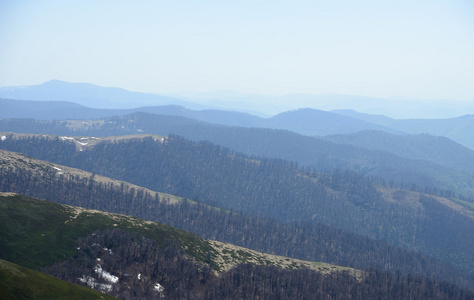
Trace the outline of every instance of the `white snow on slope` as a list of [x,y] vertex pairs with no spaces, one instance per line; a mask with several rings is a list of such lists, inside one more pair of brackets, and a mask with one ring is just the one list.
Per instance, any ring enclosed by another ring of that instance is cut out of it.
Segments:
[[164,289],[159,283],[156,283],[154,287],[155,290],[161,293],[162,291],[163,293]]
[[97,283],[93,277],[83,275],[82,278],[78,278],[80,282],[86,283],[86,285],[90,288],[101,291],[102,292],[108,292],[112,291],[112,284],[103,284]]
[[105,247],[103,249],[104,251],[108,251],[110,255],[114,255],[113,254],[112,250]]
[[6,136],[2,136],[1,139],[2,141],[6,140],[7,137]]
[[101,277],[107,281],[111,282],[112,283],[117,283],[119,280],[119,278],[102,269],[103,268],[99,265],[97,265],[94,271],[100,275],[100,277]]

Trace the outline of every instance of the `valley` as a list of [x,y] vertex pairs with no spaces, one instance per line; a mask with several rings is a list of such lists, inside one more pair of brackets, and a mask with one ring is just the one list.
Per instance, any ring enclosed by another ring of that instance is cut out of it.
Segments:
[[[271,268],[283,278],[290,272],[311,271],[313,276],[343,276],[352,288],[378,272],[407,276],[421,276],[427,280],[445,281],[467,290],[474,290],[474,259],[472,255],[474,228],[474,211],[472,205],[474,152],[446,138],[424,135],[419,136],[372,130],[323,136],[310,136],[275,128],[240,127],[208,123],[202,120],[149,113],[134,114],[87,120],[62,120],[0,119],[0,191],[17,193],[9,197],[27,196],[78,207],[71,210],[74,214],[65,224],[79,220],[88,231],[102,230],[104,240],[121,240],[125,243],[134,237],[120,231],[143,222],[158,222],[190,232],[210,241],[204,246],[181,244],[189,238],[176,237],[184,253],[210,269],[197,278],[206,278],[221,293],[218,282],[233,272],[258,272],[263,275]],[[62,252],[62,260],[54,257],[24,260],[20,251],[17,257],[8,257],[12,249],[5,249],[1,258],[33,269],[46,271],[61,279],[90,287],[115,296],[128,298],[132,296],[113,286],[118,269],[92,266],[93,257],[72,258],[72,252]],[[124,215],[119,219],[131,225],[90,227],[82,215],[99,214],[109,217],[111,213]],[[191,293],[200,299],[209,288],[201,279],[201,284],[189,283],[179,289]],[[73,271],[74,280],[62,271],[75,265],[74,258],[91,267],[86,275]],[[142,286],[139,293],[163,292],[161,283],[157,289]],[[73,236],[96,242],[84,232]],[[170,233],[162,233],[156,241],[163,247],[163,239]],[[134,221],[125,215],[142,218],[147,221]],[[99,281],[94,274],[107,274]],[[127,281],[129,288],[138,282]],[[41,247],[40,239],[33,242]],[[87,252],[99,253],[88,248]]]
[[72,299],[179,300],[474,300],[474,4],[465,0],[437,1],[348,1],[92,1],[0,1],[0,300],[67,300]]

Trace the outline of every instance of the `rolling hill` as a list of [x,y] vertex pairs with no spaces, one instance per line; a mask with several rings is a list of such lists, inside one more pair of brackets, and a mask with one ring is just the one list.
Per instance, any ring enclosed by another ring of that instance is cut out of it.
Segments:
[[366,130],[381,130],[395,132],[389,128],[376,124],[371,123],[353,118],[344,116],[330,112],[306,108],[281,113],[268,119],[264,126],[259,126],[269,128],[289,130],[303,135],[314,136],[323,136],[340,133],[340,134],[356,132]]
[[[363,272],[321,263],[313,263],[265,254],[228,244],[204,240],[194,235],[167,226],[130,217],[63,205],[25,197],[17,194],[3,193],[0,197],[2,224],[0,228],[0,235],[2,242],[0,257],[41,270],[64,280],[88,286],[106,293],[127,299],[146,297],[165,297],[175,299],[182,298],[192,294],[197,298],[201,298],[206,286],[220,279],[212,269],[224,274],[236,266],[243,263],[267,266],[271,265],[290,270],[301,269],[312,270],[325,274],[340,272],[361,278],[365,276]],[[27,289],[18,284],[23,294],[30,291],[33,296],[42,291],[35,291],[34,282],[28,282],[32,287]],[[56,281],[21,268],[21,272],[31,274],[57,285]],[[11,264],[2,262],[3,269],[14,268]],[[12,286],[11,282],[7,281],[1,284]]]
[[[137,101],[134,108],[111,109],[107,108],[92,108],[71,102],[43,99],[43,101],[28,101],[6,99],[0,99],[0,105],[4,108],[0,113],[0,118],[33,118],[41,120],[92,119],[126,115],[131,113],[142,112],[189,118],[209,123],[229,126],[252,127],[257,127],[290,130],[303,135],[316,136],[355,133],[360,131],[375,130],[398,134],[427,134],[447,137],[469,148],[474,149],[472,130],[473,122],[472,116],[466,115],[460,117],[443,119],[393,119],[385,116],[364,114],[351,110],[343,110],[325,111],[307,108],[284,112],[269,118],[263,118],[243,112],[208,109],[193,110],[176,104],[180,101],[165,101],[168,105],[150,106],[139,106]],[[136,99],[131,96],[127,96],[126,99]]]
[[[66,119],[80,119],[101,118],[138,112],[151,112],[193,118],[202,121],[224,125],[273,128],[291,130],[304,135],[317,136],[352,133],[363,130],[381,130],[391,133],[428,134],[447,137],[469,148],[474,149],[472,127],[473,129],[473,116],[469,115],[439,119],[394,119],[380,115],[372,115],[341,108],[351,108],[350,102],[364,102],[367,107],[375,108],[385,102],[392,111],[402,108],[402,110],[418,110],[428,113],[433,108],[424,103],[411,100],[399,100],[400,105],[389,99],[381,99],[353,96],[331,95],[288,95],[282,98],[301,107],[314,107],[313,103],[319,103],[319,107],[325,108],[333,106],[334,111],[325,111],[312,108],[300,109],[284,112],[269,118],[260,118],[251,114],[212,109],[173,97],[133,92],[118,88],[108,88],[85,83],[70,83],[57,80],[51,80],[40,85],[17,87],[0,87],[0,103],[7,108],[0,116],[4,118],[13,118]],[[439,111],[444,112],[450,110],[464,112],[472,108],[472,104],[443,101],[430,102],[444,108]],[[68,101],[85,106],[73,111],[62,108],[58,111],[56,101]],[[27,105],[38,106],[30,101],[18,101],[13,104],[11,100],[5,99],[26,100],[39,100],[41,107],[36,115]],[[241,104],[241,111],[245,109],[245,104]],[[88,107],[103,108],[99,110]]]
[[472,128],[474,128],[474,115],[465,115],[453,118],[439,119],[392,119],[387,117],[370,115],[348,110],[338,110],[333,112],[343,115],[351,117],[388,127],[394,130],[411,134],[427,134],[446,137],[462,145],[471,149],[474,149],[474,144],[473,140],[474,134]]
[[6,99],[0,99],[0,105],[4,108],[0,113],[0,118],[8,119],[15,118],[32,118],[40,120],[64,120],[73,119],[84,120],[126,115],[138,112],[142,112],[188,118],[209,123],[230,126],[272,128],[290,130],[301,134],[313,136],[322,136],[332,134],[339,134],[355,132],[362,130],[383,130],[395,132],[389,128],[330,112],[312,109],[303,109],[282,113],[269,118],[263,118],[242,112],[206,109],[202,110],[193,110],[177,105],[148,106],[125,109],[106,109],[92,108],[71,102],[61,101],[30,101]]
[[[449,281],[474,291],[474,276],[440,261],[414,252],[391,246],[386,243],[378,241],[313,222],[298,222],[294,224],[285,224],[262,218],[256,218],[207,206],[200,203],[165,194],[161,194],[119,181],[75,169],[38,160],[16,153],[1,151],[1,173],[0,190],[17,192],[49,200],[117,213],[133,215],[150,220],[157,221],[194,232],[204,237],[231,243],[264,252],[314,261],[322,261],[340,265],[362,268],[376,266],[384,270],[406,274],[415,274]],[[404,194],[399,191],[391,196],[401,198]],[[21,216],[18,221],[25,219]]]
[[[0,258],[123,298],[163,297],[176,299],[235,298],[247,299],[249,294],[284,299],[311,295],[366,298],[375,294],[389,298],[440,299],[450,297],[468,300],[472,295],[451,284],[474,291],[474,204],[474,152],[444,136],[469,144],[472,116],[438,120],[400,120],[348,111],[327,112],[313,109],[301,109],[263,118],[244,113],[215,110],[193,110],[175,105],[114,109],[95,109],[70,102],[52,101],[27,101],[0,99],[3,109],[0,116],[0,142],[0,153],[0,192],[14,192],[0,194]],[[126,103],[132,95],[144,103],[152,101],[178,101],[85,84],[67,84],[53,80],[32,91],[29,86],[15,95],[25,93],[67,95],[70,88],[87,92],[88,98],[80,101],[98,101],[98,106],[107,107],[109,100]],[[42,276],[1,261],[1,265],[36,280]],[[17,288],[8,282],[10,288],[31,290],[39,286]],[[19,194],[48,200],[36,200]],[[309,282],[321,282],[317,288]]]
[[348,144],[368,149],[384,151],[402,157],[409,159],[428,161],[444,166],[470,173],[474,173],[474,151],[463,146],[445,137],[429,135],[428,134],[396,135],[381,131],[363,131],[345,135],[328,136],[324,139],[341,144]]
[[[383,145],[376,146],[376,142],[384,144],[382,139],[376,137],[384,135],[375,131],[370,131],[365,133],[368,147],[364,147],[363,142],[356,145],[344,144],[324,138],[310,137],[283,130],[256,128],[228,127],[176,116],[136,113],[131,115],[95,120],[44,121],[26,120],[0,120],[0,131],[6,131],[45,134],[95,136],[130,135],[146,133],[163,135],[176,134],[195,141],[206,140],[246,154],[282,159],[296,162],[302,167],[322,172],[331,172],[336,169],[355,171],[365,176],[374,176],[404,188],[414,188],[419,191],[432,193],[446,197],[446,190],[469,201],[474,195],[474,175],[469,163],[463,164],[457,157],[468,157],[472,152],[446,139],[426,138],[426,136],[392,136],[402,145],[407,146],[406,150],[395,144],[393,148],[400,152],[391,150]],[[442,144],[438,154],[431,148]],[[422,156],[423,153],[430,153],[430,156]],[[9,136],[5,132],[2,136]]]
[[[8,223],[1,223],[0,234],[2,239],[1,258],[14,252],[15,259],[33,264],[40,262],[48,264],[41,270],[58,278],[93,288],[124,299],[152,299],[156,298],[175,299],[217,299],[245,298],[276,297],[282,299],[317,297],[330,297],[336,299],[345,299],[350,295],[357,298],[371,297],[375,292],[389,299],[405,298],[409,295],[421,299],[443,299],[447,298],[468,299],[474,294],[450,284],[413,276],[395,276],[376,270],[359,271],[322,264],[298,261],[280,257],[270,256],[225,244],[207,241],[170,227],[130,217],[57,204],[25,197],[17,194],[0,194],[1,217]],[[97,298],[98,294],[68,284],[34,271],[0,260],[0,274],[8,276],[0,285],[6,293],[1,295],[44,297],[60,297],[76,291],[75,297],[88,297]],[[238,263],[217,275],[207,265],[221,266]],[[207,251],[205,262],[200,261],[193,254]]]
[[307,172],[297,169],[290,163],[277,160],[250,158],[208,143],[194,143],[173,136],[164,140],[149,138],[98,143],[90,149],[77,151],[76,145],[60,139],[36,138],[17,140],[25,145],[24,150],[33,149],[30,154],[36,153],[38,157],[132,183],[157,191],[184,196],[213,206],[245,213],[258,217],[268,217],[285,222],[300,221],[317,222],[422,252],[468,270],[472,270],[472,242],[474,214],[470,208],[444,198],[375,185],[355,173],[345,172],[326,175]]

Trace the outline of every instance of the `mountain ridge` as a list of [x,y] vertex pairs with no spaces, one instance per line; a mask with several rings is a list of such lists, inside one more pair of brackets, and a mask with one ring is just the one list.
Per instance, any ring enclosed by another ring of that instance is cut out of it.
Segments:
[[[284,221],[294,220],[320,222],[327,225],[354,232],[414,249],[423,249],[429,253],[437,253],[434,249],[442,250],[444,260],[449,258],[453,251],[460,252],[458,266],[471,262],[470,253],[466,247],[472,241],[461,237],[473,229],[468,226],[474,221],[470,217],[461,215],[432,196],[406,191],[392,191],[393,198],[385,198],[375,186],[358,175],[346,171],[331,175],[320,175],[293,169],[291,163],[274,160],[262,159],[258,165],[255,161],[208,143],[194,143],[175,137],[163,142],[149,139],[111,143],[99,143],[90,151],[77,151],[74,144],[67,152],[63,142],[58,140],[53,148],[46,139],[44,146],[36,145],[35,150],[37,154],[47,151],[51,155],[53,149],[62,150],[65,161],[60,159],[60,152],[55,153],[57,162],[83,168],[89,171],[127,181],[152,189],[172,194],[178,193],[192,199],[200,198],[208,204],[229,210],[237,210],[243,213],[252,213],[256,217],[269,217]],[[436,234],[435,230],[452,231],[454,226],[458,227],[456,235],[446,233],[442,235]],[[445,245],[458,245],[456,249],[445,249]],[[129,153],[141,153],[140,157],[130,157]],[[434,221],[439,214],[445,214],[442,220]],[[413,198],[413,202],[404,203],[406,198]],[[434,242],[440,238],[453,240]],[[425,217],[414,217],[419,212]],[[186,172],[179,171],[185,166]],[[463,210],[470,210],[467,206]]]
[[315,95],[307,94],[291,94],[279,96],[259,95],[229,91],[223,93],[218,91],[208,93],[181,95],[161,95],[137,92],[133,92],[115,87],[103,87],[88,83],[75,83],[58,80],[51,80],[42,84],[36,85],[4,87],[0,87],[0,97],[27,100],[74,100],[80,103],[103,108],[111,107],[131,108],[130,104],[125,103],[131,99],[136,102],[135,106],[146,106],[159,103],[164,104],[178,104],[195,109],[210,108],[229,109],[241,111],[260,111],[259,116],[262,112],[266,115],[272,115],[285,111],[305,107],[325,110],[344,109],[355,109],[366,113],[391,115],[397,118],[418,118],[422,116],[430,118],[452,118],[468,112],[474,112],[474,104],[470,102],[439,100],[417,100],[398,97],[382,98],[354,95],[324,94]]
[[300,134],[312,136],[321,136],[352,133],[369,130],[379,130],[399,134],[428,134],[447,137],[469,148],[474,149],[474,134],[471,129],[474,125],[474,119],[468,115],[447,119],[393,119],[378,115],[369,115],[350,110],[342,110],[324,111],[310,108],[287,111],[270,117],[264,118],[244,112],[212,109],[194,110],[176,104],[161,106],[144,106],[136,108],[122,109],[96,109],[67,102],[47,101],[28,101],[22,100],[0,99],[0,103],[5,109],[0,112],[0,118],[29,118],[49,120],[82,119],[93,119],[116,116],[121,116],[133,113],[142,112],[191,118],[196,120],[220,125],[231,126],[273,128],[290,130]]
[[[127,188],[127,184],[119,182],[115,189],[107,182],[103,182],[98,175],[86,173],[81,177],[65,177],[68,173],[60,174],[57,168],[67,170],[64,166],[39,161],[17,153],[7,152],[0,161],[2,175],[0,182],[0,190],[8,190],[67,204],[71,204],[123,214],[133,215],[168,224],[209,237],[240,244],[244,241],[246,248],[257,248],[261,252],[270,252],[274,254],[303,258],[315,261],[324,261],[339,265],[367,267],[375,265],[405,274],[408,272],[452,281],[474,290],[469,275],[444,263],[422,255],[390,246],[383,242],[372,241],[367,238],[320,225],[305,223],[298,225],[286,225],[260,219],[253,218],[216,208],[204,206],[202,202],[178,201],[169,202],[168,198],[164,196],[158,199],[135,188]],[[402,191],[391,194],[391,201],[398,201],[405,196]],[[173,220],[169,219],[173,214],[179,216]],[[221,233],[215,231],[219,228],[226,229]],[[411,209],[420,209],[416,203]]]
[[6,87],[0,88],[0,97],[24,100],[33,100],[46,101],[50,100],[63,101],[73,101],[79,104],[99,108],[108,108],[112,107],[129,108],[133,108],[137,104],[130,104],[133,102],[143,105],[147,105],[159,103],[164,104],[177,103],[197,108],[202,106],[193,104],[173,97],[137,92],[133,92],[117,87],[103,87],[88,83],[75,83],[56,80],[51,80],[39,85],[35,85],[19,87]]
[[[337,169],[349,169],[367,176],[375,176],[401,184],[414,184],[422,188],[450,190],[466,198],[472,197],[474,193],[474,179],[469,164],[464,165],[456,162],[455,156],[464,156],[473,152],[447,140],[439,154],[429,148],[436,144],[437,138],[420,137],[419,142],[413,143],[415,136],[395,136],[394,140],[399,139],[418,153],[431,153],[427,158],[420,156],[411,159],[403,155],[407,150],[397,153],[391,149],[370,149],[370,144],[353,145],[336,143],[326,138],[306,136],[284,130],[257,128],[228,127],[182,117],[141,113],[136,113],[131,115],[94,120],[60,121],[0,120],[0,131],[11,131],[43,134],[97,136],[148,134],[158,134],[163,135],[176,134],[195,141],[207,140],[212,142],[249,155],[263,156],[297,162],[300,166],[328,172]],[[385,135],[371,130],[372,137],[366,138],[369,142],[378,135]]]
[[[325,276],[336,273],[362,280],[366,275],[362,271],[320,263],[309,262],[266,254],[225,243],[205,240],[195,235],[159,223],[146,221],[133,217],[59,204],[27,197],[14,193],[0,193],[0,216],[9,223],[0,225],[0,237],[3,241],[0,250],[1,259],[10,258],[21,264],[27,263],[61,279],[87,286],[114,296],[129,299],[140,297],[169,297],[174,298],[182,292],[174,287],[181,282],[187,284],[181,287],[199,295],[201,288],[216,281],[224,280],[223,276],[244,264],[268,268],[272,266],[284,270],[300,270],[313,271]],[[207,265],[211,266],[218,273],[213,273]]]

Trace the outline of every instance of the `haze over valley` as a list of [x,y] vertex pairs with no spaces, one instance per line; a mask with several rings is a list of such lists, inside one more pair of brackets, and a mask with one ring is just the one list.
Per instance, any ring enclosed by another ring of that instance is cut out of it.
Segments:
[[[84,100],[58,101],[57,94],[87,95],[81,99],[100,99],[105,101],[143,95],[117,89],[109,97],[110,88],[53,81],[55,88],[40,92],[38,87],[24,87],[24,98],[30,89],[41,95],[42,100],[1,99],[0,146],[2,153],[2,174],[1,191],[92,209],[135,216],[188,230],[202,237],[249,249],[289,258],[335,265],[333,276],[345,276],[348,290],[355,288],[351,278],[362,278],[375,267],[384,272],[420,276],[426,280],[446,281],[461,288],[460,292],[453,287],[448,294],[439,294],[440,298],[465,297],[473,290],[472,236],[474,227],[474,154],[471,135],[474,118],[467,116],[443,119],[394,119],[386,116],[365,114],[350,110],[327,111],[309,108],[287,111],[268,117],[228,110],[188,108],[186,102],[172,98],[161,98],[163,105],[128,108],[96,108],[84,106]],[[174,286],[188,275],[145,275],[158,283],[148,284],[131,281],[111,265],[99,264],[87,270],[76,270],[72,277],[60,270],[74,263],[53,259],[43,263],[24,263],[21,256],[11,256],[9,246],[3,249],[3,258],[115,296],[134,298],[124,290],[134,290],[144,297],[185,297],[189,293],[200,299],[212,290],[215,297],[225,295],[218,282],[227,275],[201,275],[211,281],[198,285],[184,285],[185,294],[179,294]],[[209,254],[199,262],[222,271],[220,253]],[[258,265],[263,258],[251,260],[245,255],[231,267],[225,267],[225,272],[234,272],[244,262]],[[126,233],[104,233],[108,239],[129,238]],[[285,269],[281,264],[286,258],[277,261],[265,259],[266,263]],[[292,263],[295,269],[310,267],[310,262]],[[389,292],[400,296],[400,290],[407,282],[403,278],[399,288]],[[340,286],[337,297],[344,298],[349,292]],[[322,272],[324,268],[316,268],[310,277]],[[309,290],[300,290],[301,295],[315,293]],[[102,259],[98,253],[86,259]],[[254,288],[266,280],[248,284]],[[5,226],[2,235],[9,236],[9,229]],[[371,278],[378,281],[381,275],[373,274]],[[438,291],[430,289],[427,293],[432,296]],[[39,252],[35,259],[43,260]]]
[[447,299],[474,299],[474,44],[474,5],[469,1],[398,1],[392,3],[368,0],[352,1],[147,1],[6,1],[0,2],[0,252],[0,299]]

